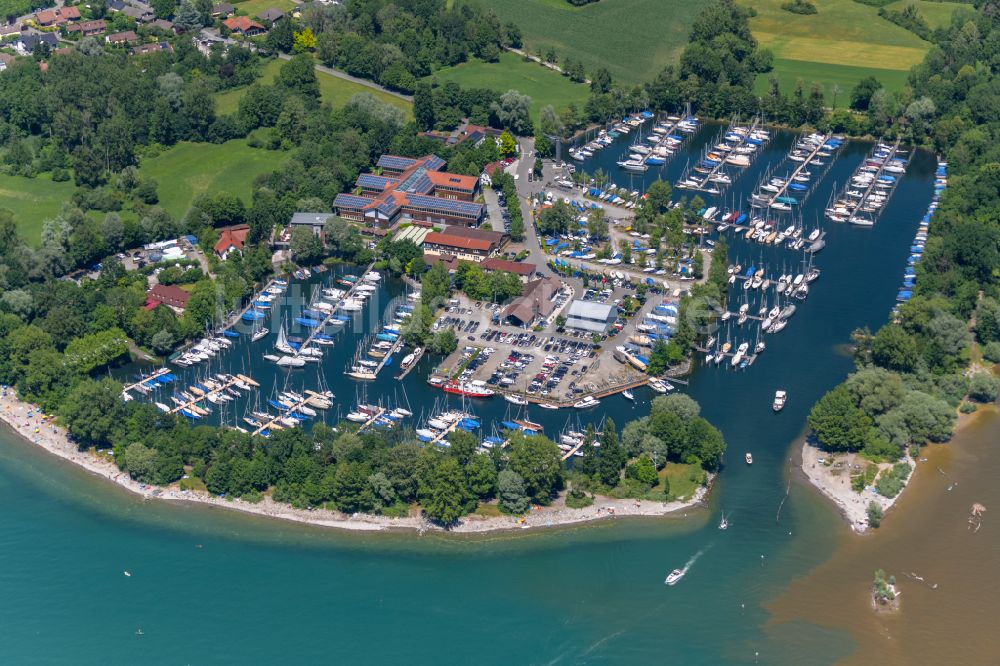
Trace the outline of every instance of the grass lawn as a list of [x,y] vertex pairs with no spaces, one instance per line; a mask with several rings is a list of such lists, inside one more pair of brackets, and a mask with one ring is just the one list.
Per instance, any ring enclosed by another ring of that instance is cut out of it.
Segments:
[[49,173],[33,178],[0,174],[0,207],[12,211],[21,237],[34,244],[39,243],[43,221],[58,214],[64,202],[69,200],[76,187],[72,181],[60,182],[52,182]]
[[[412,117],[412,104],[399,98],[365,86],[317,71],[317,76],[321,92],[322,101],[330,104],[335,107],[344,106],[356,93],[369,92],[382,101],[396,106],[404,111],[408,118]],[[245,87],[222,92],[216,96],[216,112],[220,115],[227,115],[237,111],[240,100],[245,93]],[[286,61],[275,59],[265,64],[261,71],[260,83],[270,83],[274,81],[281,66]]]
[[503,21],[513,21],[521,28],[525,47],[535,55],[541,49],[554,48],[559,61],[568,56],[583,63],[589,73],[603,65],[610,71],[615,81],[632,84],[650,80],[667,64],[676,63],[688,39],[688,32],[693,19],[709,0],[602,0],[580,7],[574,7],[565,0],[492,0],[489,5]]
[[931,0],[899,0],[886,6],[889,10],[901,11],[908,5],[914,5],[919,15],[925,19],[932,29],[946,26],[950,24],[952,16],[957,9],[964,6],[971,10],[972,6],[954,2],[939,2]]
[[[897,90],[903,86],[909,68],[921,61],[931,45],[910,32],[879,17],[875,8],[849,0],[814,0],[818,13],[814,15],[800,15],[781,10],[782,0],[742,0],[743,4],[754,7],[759,14],[750,20],[753,33],[763,47],[771,49],[775,56],[775,73],[782,82],[784,91],[789,92],[796,79],[801,78],[807,85],[815,81],[823,86],[826,94],[835,83],[848,93],[860,78],[873,74],[890,89]],[[767,74],[758,83],[758,90],[766,90]]]
[[581,110],[589,95],[589,86],[573,82],[564,76],[535,62],[527,62],[521,57],[512,53],[503,53],[498,64],[474,60],[435,72],[430,78],[435,78],[440,82],[454,81],[464,88],[471,87],[489,88],[502,92],[514,89],[533,98],[532,116],[537,120],[540,109],[550,104],[558,110],[564,109],[571,103],[575,103]]
[[222,144],[192,143],[181,143],[165,151],[157,157],[144,159],[140,166],[141,175],[157,180],[160,205],[177,219],[183,216],[196,196],[206,192],[212,193],[227,192],[239,196],[249,205],[252,183],[256,175],[276,170],[284,158],[284,154],[249,147],[244,140],[233,140]]
[[274,8],[288,14],[296,5],[292,0],[245,0],[241,2],[232,3],[239,13],[245,14],[251,17],[255,17],[269,8]]
[[700,484],[691,480],[692,472],[702,473],[699,465],[691,465],[675,463],[668,463],[658,474],[661,480],[651,491],[663,493],[663,479],[669,479],[671,497],[679,499],[689,499],[694,493]]

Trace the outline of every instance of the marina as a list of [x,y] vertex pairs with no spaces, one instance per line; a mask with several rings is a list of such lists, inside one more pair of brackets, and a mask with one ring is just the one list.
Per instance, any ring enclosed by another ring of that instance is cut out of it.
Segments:
[[[711,145],[703,149],[701,157],[674,186],[682,189],[691,190],[718,195],[743,174],[742,170],[750,166],[754,159],[762,153],[762,149],[771,136],[763,127],[760,117],[755,117],[748,126],[741,126],[734,120],[726,129],[721,130]],[[730,166],[741,171],[729,172]]]
[[906,172],[907,160],[900,158],[900,139],[890,145],[879,142],[862,164],[858,168],[838,198],[826,206],[825,217],[835,222],[846,222],[855,225],[869,227],[874,225],[892,194],[895,190],[899,180]]

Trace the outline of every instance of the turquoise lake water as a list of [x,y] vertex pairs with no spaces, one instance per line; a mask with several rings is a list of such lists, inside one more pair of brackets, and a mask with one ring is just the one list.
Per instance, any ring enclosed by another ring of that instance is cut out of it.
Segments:
[[[684,390],[701,403],[704,415],[721,428],[729,444],[729,460],[710,497],[709,506],[665,519],[624,519],[590,526],[483,536],[342,533],[250,517],[210,508],[142,501],[2,432],[0,441],[0,589],[2,593],[0,663],[360,663],[633,663],[644,661],[693,664],[754,663],[825,665],[852,651],[851,637],[804,623],[763,630],[768,617],[761,607],[834,551],[847,530],[835,512],[809,489],[790,482],[789,458],[811,404],[852,368],[845,346],[854,327],[880,325],[891,308],[914,231],[931,197],[934,156],[918,154],[878,224],[872,230],[825,223],[827,246],[815,261],[824,272],[783,333],[767,337],[768,350],[745,372],[699,367]],[[322,368],[341,405],[351,406],[357,386],[341,376],[354,344],[374,323],[367,316],[347,329]],[[419,412],[442,395],[423,384],[429,358],[400,385],[388,373],[367,387],[369,398],[392,393]],[[814,225],[836,181],[843,183],[870,146],[854,142],[846,147],[802,211],[807,227]],[[759,174],[785,153],[793,137],[782,133],[731,190],[744,196]],[[731,242],[731,256],[770,263],[776,270],[799,259],[794,253]],[[642,414],[650,394],[639,391],[636,406],[619,397],[606,400],[588,418],[611,412],[618,423]],[[263,384],[262,395],[286,380],[254,360],[247,367]],[[503,417],[507,404],[499,401],[474,406],[486,424]],[[292,372],[289,387],[315,387],[317,369]],[[665,587],[664,575],[698,556],[680,585]],[[530,413],[554,435],[568,415]],[[769,405],[777,388],[790,392],[788,407],[774,416]],[[665,176],[673,181],[683,168],[683,156],[666,167]],[[721,509],[731,520],[727,532],[716,529]],[[753,451],[754,466],[743,465],[743,452]],[[403,292],[401,284],[389,284],[387,296]]]

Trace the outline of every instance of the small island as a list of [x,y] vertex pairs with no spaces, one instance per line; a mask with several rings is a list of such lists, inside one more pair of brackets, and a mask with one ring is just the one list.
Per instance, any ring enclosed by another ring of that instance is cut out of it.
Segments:
[[897,589],[895,576],[891,575],[887,576],[884,570],[880,569],[874,573],[874,580],[872,588],[872,606],[878,612],[898,612],[900,608],[899,597],[902,593]]

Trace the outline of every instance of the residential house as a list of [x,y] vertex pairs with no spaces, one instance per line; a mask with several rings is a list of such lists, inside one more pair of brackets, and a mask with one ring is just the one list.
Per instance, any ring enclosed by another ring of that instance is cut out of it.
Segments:
[[6,53],[0,53],[0,72],[4,71],[10,63],[14,60],[14,56]]
[[250,228],[249,225],[241,224],[222,228],[219,239],[214,246],[214,253],[223,260],[227,259],[230,253],[235,252],[242,254]]
[[158,29],[164,32],[174,32],[174,26],[172,22],[168,20],[164,19],[156,19],[150,22],[150,27]]
[[48,27],[59,26],[67,22],[80,20],[81,16],[79,9],[74,6],[69,7],[59,7],[41,10],[35,13],[34,18],[36,24],[43,27]]
[[179,314],[183,312],[190,298],[190,293],[174,285],[163,285],[157,284],[147,292],[147,302],[146,307],[151,309],[160,304],[166,305]]
[[222,38],[207,32],[196,32],[193,38],[193,41],[198,51],[203,55],[207,57],[211,54],[212,50],[215,45],[220,45],[226,49],[226,42]]
[[254,36],[266,32],[266,27],[246,16],[237,16],[224,20],[223,24],[230,32],[248,36]]
[[31,55],[40,44],[45,44],[52,48],[56,48],[59,43],[58,36],[54,33],[49,32],[45,33],[35,33],[21,34],[14,46],[17,53],[21,55]]
[[67,33],[74,33],[78,32],[85,36],[93,36],[101,34],[105,32],[107,28],[107,22],[99,19],[70,24],[66,28]]
[[534,324],[537,319],[549,317],[555,309],[555,299],[562,289],[562,285],[558,278],[539,278],[525,284],[521,295],[513,301],[503,312],[502,317],[518,325],[528,327]]
[[269,8],[257,15],[257,18],[268,24],[272,24],[284,17],[284,13],[276,8]]
[[105,37],[106,42],[110,44],[120,45],[121,44],[130,44],[139,41],[139,37],[132,29],[127,31],[119,32],[110,34]]
[[148,55],[161,52],[165,52],[169,53],[173,52],[172,45],[168,42],[165,41],[159,42],[141,44],[133,48],[131,52],[134,55]]
[[434,154],[417,159],[383,154],[376,163],[381,173],[362,174],[357,178],[356,187],[362,194],[340,193],[334,201],[335,211],[342,217],[362,222],[367,226],[391,228],[401,221],[468,226],[479,226],[485,217],[485,206],[474,201],[479,191],[479,178],[443,172],[444,160]]
[[235,6],[229,3],[220,3],[212,6],[211,12],[211,16],[215,18],[227,18],[231,16],[235,13]]
[[108,0],[108,9],[112,11],[116,11],[131,17],[140,22],[147,23],[151,22],[156,18],[155,12],[151,6],[139,0]]

